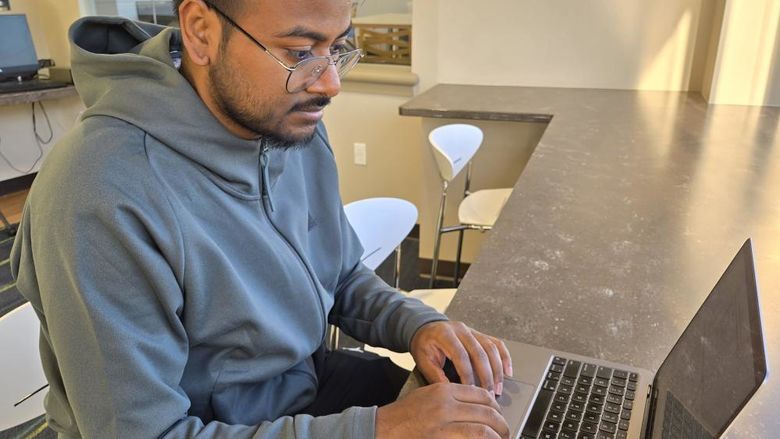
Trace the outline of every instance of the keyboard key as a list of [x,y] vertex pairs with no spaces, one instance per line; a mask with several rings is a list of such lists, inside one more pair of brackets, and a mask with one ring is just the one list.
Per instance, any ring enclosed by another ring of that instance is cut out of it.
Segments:
[[556,381],[559,379],[560,375],[560,373],[550,371],[547,375],[547,379]]
[[628,381],[637,382],[638,380],[638,375],[639,374],[631,372],[633,373],[630,373],[628,379],[630,380]]
[[587,377],[593,378],[596,375],[597,367],[596,365],[588,363],[585,363],[582,368],[581,375]]
[[617,427],[616,423],[613,423],[602,420],[602,421],[600,425],[600,430],[605,432],[614,434],[616,432],[617,428]]
[[605,387],[593,386],[591,390],[591,395],[597,395],[604,396],[607,394],[607,390]]
[[596,424],[599,422],[600,418],[600,414],[598,413],[586,412],[583,417],[583,421],[590,422]]
[[624,409],[631,410],[633,409],[633,401],[629,400],[625,400],[623,404]]
[[602,406],[597,404],[593,404],[589,403],[586,407],[586,411],[589,412],[594,413],[601,414],[602,410]]
[[609,386],[609,379],[606,379],[598,377],[594,379],[594,386],[605,387],[605,388]]
[[587,402],[588,397],[587,394],[579,393],[575,393],[572,399],[572,401],[583,403]]
[[554,358],[553,356],[552,364],[560,365],[562,366],[566,364],[566,359],[556,356]]
[[588,393],[590,389],[590,386],[588,385],[582,384],[578,384],[575,389],[577,392],[584,393]]
[[575,411],[581,412],[585,410],[584,409],[585,403],[572,400],[572,401],[569,406],[569,409]]
[[619,422],[619,417],[617,414],[608,412],[605,411],[602,415],[602,420],[610,422],[615,423]]
[[635,391],[636,389],[636,383],[634,382],[628,382],[627,385],[627,389],[631,391]]
[[578,426],[579,422],[577,421],[564,421],[562,425],[562,429],[564,430],[576,432],[578,430]]
[[566,408],[566,404],[561,402],[554,401],[550,409],[550,410],[554,410],[560,412],[564,412]]
[[558,437],[558,439],[576,439],[576,432],[572,432],[564,430],[562,431],[561,431]]
[[580,411],[575,411],[569,410],[571,411],[567,412],[565,418],[569,421],[573,421],[577,423],[581,420],[582,416],[582,412]]
[[623,394],[624,396],[625,391],[623,388],[615,386],[610,386],[609,391],[609,393],[622,396]]
[[606,401],[611,403],[620,405],[622,402],[622,397],[618,395],[612,394],[608,394],[606,397]]
[[563,413],[554,411],[550,411],[547,417],[547,421],[552,421],[559,422],[563,420]]
[[621,419],[626,420],[630,420],[631,416],[631,410],[623,410],[621,413]]
[[572,387],[563,385],[560,385],[557,392],[569,395],[572,394],[573,390]]
[[595,439],[595,433],[581,432],[580,432],[577,438],[578,439]]
[[544,424],[544,430],[548,431],[557,432],[560,427],[560,423],[558,422],[547,420]]
[[576,378],[578,374],[581,364],[579,361],[571,360],[570,359],[563,374],[565,376],[573,378]]
[[581,425],[580,429],[582,432],[595,434],[598,430],[598,428],[596,424],[588,422],[583,422]]
[[576,380],[573,378],[568,377],[564,376],[561,380],[561,384],[572,387],[574,387],[576,383]]
[[604,404],[605,400],[605,397],[601,395],[592,395],[594,394],[590,395],[589,402],[597,404]]
[[627,381],[624,379],[612,377],[611,384],[620,387],[626,387]]
[[556,389],[556,382],[555,382],[551,380],[546,380],[543,385],[543,389],[553,391]]
[[581,373],[580,378],[579,376],[578,382],[581,384],[590,386],[591,385],[593,381],[593,377],[585,376]]
[[540,439],[557,439],[557,435],[556,432],[549,431],[545,430],[545,432],[544,430],[540,436]]
[[612,369],[604,366],[599,366],[597,370],[596,376],[601,378],[610,379],[612,374]]
[[621,430],[627,431],[629,427],[629,421],[622,419],[618,422],[618,429]]
[[626,439],[628,438],[627,433],[626,431],[619,430],[616,432],[615,439]]
[[551,371],[559,373],[562,373],[564,369],[563,366],[557,364],[553,364],[550,368],[550,372]]
[[628,378],[628,372],[623,370],[615,369],[613,372],[613,377],[619,378],[624,380]]
[[633,391],[626,391],[624,397],[627,400],[631,400],[632,402],[635,398],[635,392]]
[[556,393],[553,401],[565,403],[568,402],[569,398],[567,394],[557,393]]
[[545,414],[550,403],[553,398],[553,393],[552,391],[541,389],[532,408],[532,409],[528,416],[528,419],[524,427],[522,434],[524,436],[537,437],[541,429]]
[[[604,406],[604,411],[607,412],[617,415],[620,413],[620,406],[618,405],[607,402]],[[618,422],[616,421],[615,421],[613,422]]]
[[614,435],[613,434],[602,431],[599,431],[596,437],[596,439],[615,439]]

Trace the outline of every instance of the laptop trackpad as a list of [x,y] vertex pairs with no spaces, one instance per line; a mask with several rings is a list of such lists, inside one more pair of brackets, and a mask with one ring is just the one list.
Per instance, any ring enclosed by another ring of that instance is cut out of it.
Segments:
[[515,437],[520,427],[520,424],[523,420],[524,416],[530,407],[536,386],[518,381],[505,376],[503,394],[496,399],[501,408],[503,414],[512,433],[511,437]]

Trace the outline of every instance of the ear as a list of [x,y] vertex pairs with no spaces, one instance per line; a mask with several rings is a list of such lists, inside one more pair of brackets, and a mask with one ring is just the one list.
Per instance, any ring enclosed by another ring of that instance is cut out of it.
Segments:
[[216,60],[222,38],[222,23],[214,12],[201,0],[184,0],[179,8],[181,34],[185,49],[189,58],[193,64],[205,67]]

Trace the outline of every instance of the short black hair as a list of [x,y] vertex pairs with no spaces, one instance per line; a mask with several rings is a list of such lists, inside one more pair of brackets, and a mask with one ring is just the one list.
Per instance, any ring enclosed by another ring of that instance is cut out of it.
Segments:
[[[245,0],[205,0],[205,4],[214,6],[232,18],[238,15],[241,11]],[[185,0],[174,0],[173,3],[174,9],[174,13],[178,16],[179,7],[183,2]]]

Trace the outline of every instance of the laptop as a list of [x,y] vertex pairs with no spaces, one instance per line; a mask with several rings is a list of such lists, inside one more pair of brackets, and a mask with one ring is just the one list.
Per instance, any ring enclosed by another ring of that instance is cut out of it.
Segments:
[[37,56],[25,14],[0,14],[0,93],[13,93],[64,87],[70,84],[36,78],[39,67]]
[[507,345],[513,358],[517,359],[514,377],[505,379],[503,395],[497,398],[515,439],[546,438],[568,439],[663,438],[697,439],[720,437],[765,380],[768,372],[751,241],[747,239],[659,368],[656,373],[626,365],[509,341]]

